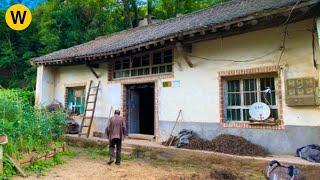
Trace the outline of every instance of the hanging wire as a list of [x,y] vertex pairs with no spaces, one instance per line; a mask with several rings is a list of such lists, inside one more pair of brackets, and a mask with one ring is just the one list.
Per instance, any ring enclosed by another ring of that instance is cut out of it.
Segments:
[[279,66],[280,63],[285,50],[285,46],[288,34],[288,27],[291,16],[293,12],[296,7],[301,1],[302,0],[297,0],[297,1],[293,7],[291,9],[287,19],[286,20],[283,24],[284,26],[284,33],[282,41],[281,51],[278,61],[277,65]]
[[194,55],[188,54],[187,56],[201,59],[209,61],[218,61],[233,62],[239,63],[246,62],[250,62],[258,60],[270,55],[278,51],[280,49],[277,49],[279,48],[275,49],[260,56],[256,57],[243,60],[226,59],[218,59],[220,58],[214,59],[208,58]]

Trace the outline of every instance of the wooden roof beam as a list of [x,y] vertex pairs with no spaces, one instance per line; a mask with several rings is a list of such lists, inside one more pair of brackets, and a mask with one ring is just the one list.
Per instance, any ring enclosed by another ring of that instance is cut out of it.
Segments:
[[190,68],[194,67],[193,63],[191,61],[187,55],[187,53],[184,48],[181,42],[177,42],[176,45],[176,47],[178,51],[182,56]]

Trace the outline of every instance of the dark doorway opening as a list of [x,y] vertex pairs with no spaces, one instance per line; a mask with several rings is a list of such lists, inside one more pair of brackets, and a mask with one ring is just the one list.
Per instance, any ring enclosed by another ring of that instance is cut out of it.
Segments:
[[141,134],[154,135],[154,84],[152,83],[146,83],[144,84],[136,84],[128,85],[126,86],[127,90],[127,102],[128,118],[127,116],[128,122],[128,130],[130,134]]

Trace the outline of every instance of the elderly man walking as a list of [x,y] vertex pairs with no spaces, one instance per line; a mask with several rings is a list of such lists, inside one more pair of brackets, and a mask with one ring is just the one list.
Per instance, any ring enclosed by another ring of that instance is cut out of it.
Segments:
[[[113,117],[111,117],[108,123],[107,130],[106,134],[107,134],[109,141],[109,149],[110,159],[108,162],[109,166],[110,165],[114,162],[114,158],[116,157],[116,161],[115,163],[116,165],[120,165],[121,157],[121,149],[122,141],[124,138],[126,131],[126,126],[124,118],[120,116],[120,111],[118,110],[116,110]],[[116,156],[114,151],[115,150],[116,147]]]

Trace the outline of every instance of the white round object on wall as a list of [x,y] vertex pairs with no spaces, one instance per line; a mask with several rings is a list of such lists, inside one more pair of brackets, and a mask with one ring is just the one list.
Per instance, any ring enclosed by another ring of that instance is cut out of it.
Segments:
[[261,102],[257,102],[253,104],[252,104],[249,110],[249,113],[251,117],[252,118],[256,120],[261,121],[268,119],[271,113],[269,106],[266,104]]

